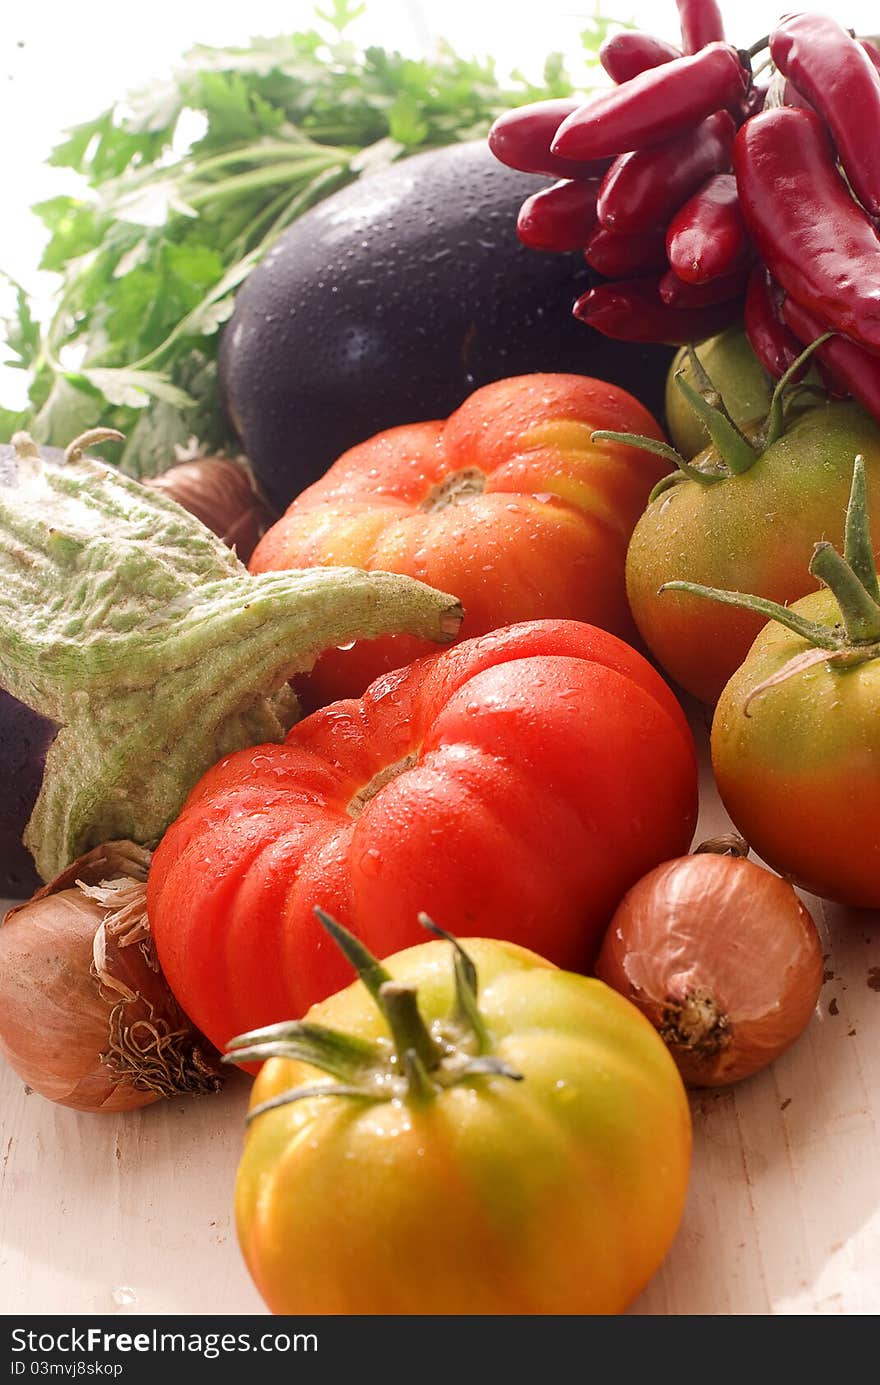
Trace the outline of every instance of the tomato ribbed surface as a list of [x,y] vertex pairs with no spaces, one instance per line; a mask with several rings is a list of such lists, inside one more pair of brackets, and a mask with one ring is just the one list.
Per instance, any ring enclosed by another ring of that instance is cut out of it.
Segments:
[[505,628],[379,679],[361,700],[335,703],[298,724],[283,745],[265,745],[226,757],[203,778],[156,852],[150,876],[149,913],[164,972],[185,1009],[215,1044],[249,1028],[297,1015],[350,979],[350,971],[313,916],[316,904],[336,916],[381,957],[421,940],[417,915],[422,909],[459,936],[500,936],[532,947],[562,966],[583,968],[591,961],[602,929],[628,886],[655,863],[687,850],[695,822],[696,782],[693,743],[681,710],[666,685],[641,656],[613,636],[582,623],[541,621]]
[[[640,449],[591,440],[592,431],[603,429],[663,437],[654,418],[630,395],[616,386],[576,375],[542,374],[505,379],[476,391],[448,420],[408,425],[385,431],[343,454],[323,478],[301,494],[261,541],[250,562],[252,572],[320,565],[345,565],[410,575],[457,596],[466,608],[461,637],[470,638],[510,623],[550,617],[584,620],[630,639],[635,634],[624,590],[624,564],[628,539],[655,482],[669,469],[667,463]],[[312,705],[361,692],[375,677],[428,651],[428,644],[397,635],[324,654],[308,683]]]

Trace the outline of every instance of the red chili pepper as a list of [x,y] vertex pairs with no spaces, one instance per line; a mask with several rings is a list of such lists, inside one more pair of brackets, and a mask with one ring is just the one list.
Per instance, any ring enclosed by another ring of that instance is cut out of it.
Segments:
[[559,178],[584,178],[594,176],[607,168],[609,160],[603,159],[591,164],[580,160],[563,158],[550,152],[550,145],[560,124],[575,110],[583,109],[583,102],[569,99],[554,99],[532,103],[507,111],[495,121],[488,135],[489,147],[500,162],[520,171]]
[[711,42],[718,40],[723,41],[725,36],[722,16],[716,0],[677,0],[682,36],[682,47],[685,53],[693,54]]
[[880,71],[880,47],[873,40],[867,39],[861,39],[859,42],[875,67]]
[[741,299],[749,278],[748,268],[744,266],[727,275],[718,277],[705,283],[684,283],[670,268],[659,281],[659,293],[663,302],[672,307],[681,308],[699,308],[724,303],[731,299]]
[[[817,361],[829,370],[834,382],[855,398],[880,422],[880,358],[842,336],[834,336],[816,350]],[[791,298],[787,298],[783,305],[783,317],[790,328],[806,346],[828,330],[825,324]]]
[[598,224],[587,243],[584,254],[587,261],[597,272],[611,279],[624,279],[638,276],[666,268],[667,264],[664,233],[660,229],[637,235],[620,235]]
[[672,220],[667,231],[666,246],[669,262],[679,279],[692,284],[701,284],[731,273],[748,262],[752,254],[751,243],[739,208],[735,177],[729,173],[720,173],[710,179],[681,207]]
[[744,96],[750,79],[735,49],[725,44],[712,43],[693,56],[682,57],[637,75],[622,86],[603,93],[564,119],[551,146],[552,153],[569,158],[594,159],[660,144],[693,128],[713,112],[737,106]]
[[725,111],[717,111],[697,127],[661,145],[620,155],[608,169],[601,186],[597,207],[600,223],[619,233],[634,234],[665,226],[670,218],[709,176],[729,167],[736,128],[730,115]]
[[764,265],[756,265],[752,271],[747,288],[744,311],[744,326],[750,345],[761,363],[773,378],[780,379],[801,353],[801,347],[798,341],[783,323],[780,317],[782,294],[776,290]]
[[792,81],[786,80],[783,87],[782,100],[782,104],[801,109],[813,110],[815,108],[811,104],[796,87]]
[[863,47],[835,19],[819,14],[794,14],[783,20],[771,36],[770,50],[774,63],[823,117],[831,130],[841,164],[856,195],[873,216],[880,214],[880,74]]
[[768,92],[768,86],[753,83],[733,113],[738,125],[742,124],[745,120],[756,114],[763,109]]
[[579,181],[563,180],[532,195],[523,202],[517,219],[517,233],[521,242],[532,249],[557,252],[578,250],[585,246],[596,224],[596,205],[599,186],[599,178]]
[[813,112],[781,106],[755,116],[741,128],[734,145],[734,161],[741,211],[761,259],[785,291],[825,322],[872,350],[880,351],[880,242],[868,217],[852,196],[836,168],[834,151],[822,120]]
[[609,337],[634,342],[662,342],[679,345],[703,340],[716,334],[741,316],[741,302],[736,300],[700,309],[678,309],[667,306],[658,295],[659,280],[655,277],[599,285],[591,289],[576,301],[573,310],[575,316]]
[[624,30],[604,40],[599,50],[599,59],[604,69],[618,85],[627,82],[640,73],[666,63],[682,56],[681,51],[661,39],[633,30]]

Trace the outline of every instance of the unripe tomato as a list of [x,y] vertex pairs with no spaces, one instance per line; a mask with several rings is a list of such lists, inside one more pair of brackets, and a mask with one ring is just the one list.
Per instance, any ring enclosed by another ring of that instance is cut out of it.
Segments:
[[[713,765],[720,794],[733,821],[754,848],[773,867],[815,894],[858,907],[880,908],[880,657],[847,668],[823,660],[753,697],[756,688],[782,671],[794,657],[806,655],[811,647],[796,634],[772,622],[763,628],[742,666],[726,686],[716,707],[711,740]],[[807,619],[833,627],[840,613],[832,594],[824,589],[801,599],[790,609]]]
[[[684,1089],[672,1059],[654,1029],[629,1002],[597,980],[557,970],[535,954],[510,943],[470,938],[464,945],[479,974],[481,1017],[492,1053],[518,1075],[474,1074],[439,1085],[428,1098],[390,1093],[374,1098],[332,1095],[301,1099],[257,1115],[250,1126],[236,1184],[236,1216],[241,1248],[258,1288],[273,1312],[289,1314],[605,1314],[622,1312],[654,1273],[669,1248],[682,1214],[690,1161],[690,1119]],[[455,1007],[450,943],[430,942],[396,954],[383,965],[395,980],[415,989],[422,1016],[435,1035]],[[306,1019],[389,1050],[388,1027],[361,981],[311,1009]],[[303,1084],[327,1081],[319,1069],[289,1058],[270,1058],[253,1087],[252,1109]]]
[[759,614],[705,601],[687,592],[659,592],[663,583],[682,580],[727,590],[750,593],[784,604],[802,597],[818,585],[807,569],[817,538],[841,546],[854,457],[864,455],[875,552],[880,552],[880,426],[856,403],[828,403],[802,412],[749,470],[709,485],[686,479],[656,497],[636,525],[627,553],[626,580],[631,609],[641,634],[667,673],[688,691],[709,704],[716,701],[727,681],[741,664],[764,621]]

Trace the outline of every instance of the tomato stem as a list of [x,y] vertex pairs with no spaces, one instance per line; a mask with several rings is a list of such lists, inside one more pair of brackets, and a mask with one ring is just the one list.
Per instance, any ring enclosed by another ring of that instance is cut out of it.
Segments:
[[837,601],[848,642],[853,646],[870,642],[875,645],[880,638],[880,606],[868,593],[851,567],[829,542],[823,542],[816,545],[809,567],[810,572],[816,576],[831,590]]
[[867,511],[867,492],[864,459],[860,453],[855,459],[853,481],[846,515],[844,557],[868,594],[876,601],[880,602],[880,591]]
[[402,1056],[402,1064],[406,1076],[408,1097],[411,1102],[423,1105],[433,1101],[437,1095],[437,1089],[432,1081],[427,1068],[414,1049],[407,1049]]
[[685,377],[683,367],[674,376],[675,384],[705,426],[719,455],[732,475],[741,474],[749,470],[758,459],[760,452],[750,441],[734,421],[727,409],[720,393],[712,382],[692,345],[687,345],[688,357],[697,387],[693,388]]
[[456,1005],[451,1017],[453,1025],[464,1035],[470,1035],[474,1040],[477,1053],[485,1053],[490,1046],[489,1039],[478,1005],[478,980],[476,968],[471,959],[454,936],[432,921],[427,914],[421,913],[418,918],[421,925],[436,936],[449,942],[454,950],[453,960],[456,991]]
[[316,908],[315,915],[354,967],[387,1022],[395,1048],[392,1056],[386,1039],[372,1043],[307,1020],[284,1022],[245,1033],[230,1041],[222,1061],[229,1063],[259,1062],[272,1057],[305,1062],[340,1080],[333,1083],[293,1087],[251,1110],[249,1118],[310,1097],[342,1096],[380,1102],[398,1098],[417,1105],[434,1100],[441,1091],[476,1076],[500,1076],[520,1082],[523,1076],[497,1055],[485,1052],[491,1041],[477,1006],[478,980],[474,963],[456,939],[421,913],[419,922],[452,945],[457,1003],[449,1020],[434,1021],[429,1028],[419,1010],[416,988],[394,980],[361,941],[323,910]]
[[369,951],[358,938],[324,910],[316,906],[314,912],[319,922],[357,972],[359,978],[385,1015],[385,1007],[381,997],[382,986],[392,981],[391,975]]
[[319,1097],[342,1096],[374,1101],[381,1099],[379,1094],[369,1089],[347,1084],[328,1083],[302,1087],[289,1090],[252,1108],[247,1114],[245,1123],[250,1124],[256,1117],[268,1111],[302,1100]]
[[784,434],[786,423],[786,406],[791,398],[791,393],[804,367],[815,351],[835,333],[827,332],[819,337],[807,346],[778,381],[773,393],[764,431],[764,451],[772,445]]
[[680,591],[743,609],[762,616],[767,620],[775,620],[817,647],[836,651],[842,648],[842,637],[829,627],[805,619],[777,602],[749,594],[725,590],[686,581],[669,581],[660,587],[659,592]]
[[391,1031],[399,1062],[406,1068],[408,1056],[411,1055],[429,1072],[437,1066],[442,1056],[442,1051],[432,1038],[419,1011],[416,990],[399,982],[390,980],[382,985],[379,994],[381,1006]]
[[345,1082],[354,1082],[373,1076],[383,1058],[377,1045],[307,1021],[292,1021],[271,1025],[243,1034],[230,1041],[224,1063],[244,1063],[278,1057],[303,1061]]
[[[701,471],[686,460],[671,446],[658,440],[644,436],[607,430],[596,430],[591,435],[591,442],[607,440],[613,442],[620,443],[653,453],[668,461],[687,477],[702,484],[711,484],[724,478],[721,473],[714,474]],[[672,478],[662,478],[666,482]]]

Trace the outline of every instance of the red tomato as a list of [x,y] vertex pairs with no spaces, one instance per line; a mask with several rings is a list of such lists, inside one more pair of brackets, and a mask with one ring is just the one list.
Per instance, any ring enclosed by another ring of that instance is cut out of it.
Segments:
[[326,908],[381,957],[422,940],[419,910],[459,935],[504,938],[533,948],[562,967],[586,968],[614,909],[627,888],[655,864],[686,851],[696,820],[696,769],[692,737],[680,707],[662,679],[639,654],[609,634],[575,621],[541,621],[502,629],[380,678],[360,701],[337,702],[299,723],[282,745],[265,745],[223,758],[197,785],[155,854],[149,877],[148,910],[161,964],[182,1007],[219,1048],[236,1033],[298,1015],[351,980],[351,971],[313,916],[316,904]]
[[[514,622],[551,617],[588,621],[632,641],[636,636],[625,593],[624,570],[628,539],[656,481],[669,469],[665,462],[642,450],[590,439],[593,430],[606,429],[663,437],[655,420],[630,394],[614,385],[575,375],[537,374],[498,381],[475,392],[448,420],[419,423],[385,431],[345,453],[321,480],[305,491],[262,539],[249,563],[252,572],[323,565],[345,565],[410,575],[460,598],[465,609],[464,638]],[[373,678],[428,651],[429,644],[404,636],[394,636],[323,655],[307,684],[311,705],[361,693]]]

